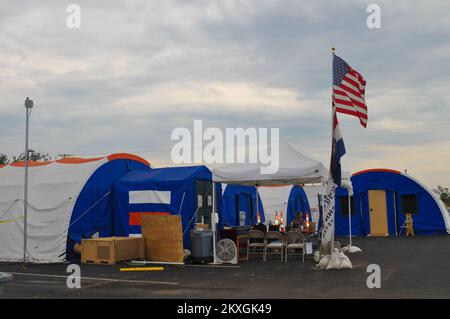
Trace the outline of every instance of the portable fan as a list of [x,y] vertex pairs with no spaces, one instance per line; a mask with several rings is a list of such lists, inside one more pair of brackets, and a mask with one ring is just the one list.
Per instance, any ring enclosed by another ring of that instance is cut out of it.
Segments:
[[235,243],[230,239],[225,238],[217,242],[216,247],[216,258],[219,263],[224,263],[237,264],[237,248]]

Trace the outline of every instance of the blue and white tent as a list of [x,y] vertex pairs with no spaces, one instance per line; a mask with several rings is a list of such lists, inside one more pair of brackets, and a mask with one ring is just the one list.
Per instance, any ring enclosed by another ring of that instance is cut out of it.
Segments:
[[[397,235],[405,232],[402,227],[405,221],[405,214],[410,213],[413,219],[414,233],[418,235],[450,234],[450,218],[443,202],[429,189],[417,180],[405,173],[388,169],[371,169],[355,173],[351,178],[353,188],[352,207],[352,234],[357,235],[376,236]],[[336,198],[336,234],[341,236],[348,235],[348,203],[346,190],[338,190]]]
[[[246,215],[245,220],[245,225],[253,225],[257,224],[258,216],[258,212],[255,207],[256,199],[256,187],[252,186],[245,186],[233,184],[228,184],[224,189],[222,197],[222,204],[219,221],[219,228],[221,229],[226,226],[226,227],[239,226],[239,216],[240,212],[245,212]],[[265,216],[263,207],[260,196],[258,196],[258,205],[261,221],[263,224],[265,221]],[[216,184],[220,186],[220,183]]]
[[[190,248],[190,231],[195,224],[202,221],[210,225],[212,206],[212,191],[211,172],[206,166],[191,166],[189,167],[173,167],[153,169],[147,172],[137,171],[131,172],[118,180],[114,187],[114,211],[115,219],[114,232],[120,236],[126,236],[141,233],[140,222],[140,217],[146,214],[181,215],[183,231],[184,248]],[[221,194],[220,187],[216,187],[216,193]]]
[[[115,154],[105,157],[84,159],[80,158],[67,158],[52,162],[29,162],[29,187],[27,233],[27,248],[29,261],[40,263],[51,263],[62,262],[72,259],[73,245],[81,242],[82,238],[89,237],[96,233],[103,237],[116,235],[113,228],[114,220],[113,213],[112,186],[117,179],[131,171],[147,171],[151,169],[147,161],[139,157],[129,154]],[[0,168],[0,261],[21,261],[23,256],[24,212],[23,192],[24,188],[24,163],[15,163]]]

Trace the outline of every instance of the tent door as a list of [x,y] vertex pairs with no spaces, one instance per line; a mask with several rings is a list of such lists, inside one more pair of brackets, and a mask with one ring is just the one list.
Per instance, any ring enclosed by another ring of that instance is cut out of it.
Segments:
[[388,230],[387,215],[386,192],[383,190],[368,190],[369,204],[370,228],[370,232],[369,236],[377,237],[386,236],[389,234]]

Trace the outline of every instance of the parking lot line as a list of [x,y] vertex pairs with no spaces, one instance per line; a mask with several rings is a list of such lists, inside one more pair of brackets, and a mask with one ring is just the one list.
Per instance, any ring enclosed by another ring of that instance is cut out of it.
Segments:
[[[110,278],[90,277],[79,277],[83,280],[104,281],[114,282],[125,283],[140,283],[145,284],[166,285],[179,285],[179,283],[175,282],[154,281],[140,280],[136,280],[116,279]],[[10,272],[12,275],[41,277],[56,278],[60,278],[67,279],[67,276],[61,275],[42,274],[28,273],[14,272]]]

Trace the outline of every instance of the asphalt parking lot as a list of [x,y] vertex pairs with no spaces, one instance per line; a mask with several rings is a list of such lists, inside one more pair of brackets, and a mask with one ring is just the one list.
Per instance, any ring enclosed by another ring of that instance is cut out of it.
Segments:
[[[236,267],[196,266],[168,266],[163,271],[141,272],[120,272],[120,268],[126,265],[81,265],[81,289],[69,289],[66,284],[66,265],[31,265],[25,268],[19,264],[0,264],[0,272],[14,273],[14,280],[5,285],[1,298],[233,298],[404,298],[450,298],[450,235],[436,237],[392,238],[356,238],[353,243],[364,249],[362,253],[349,255],[353,265],[353,270],[317,270],[312,259],[302,265],[301,261],[293,260],[286,264],[275,258],[265,263],[256,259],[248,263],[241,263]],[[365,283],[369,274],[366,271],[369,264],[378,264],[381,268],[381,289],[369,289]],[[348,239],[339,239],[342,243],[346,243]]]

